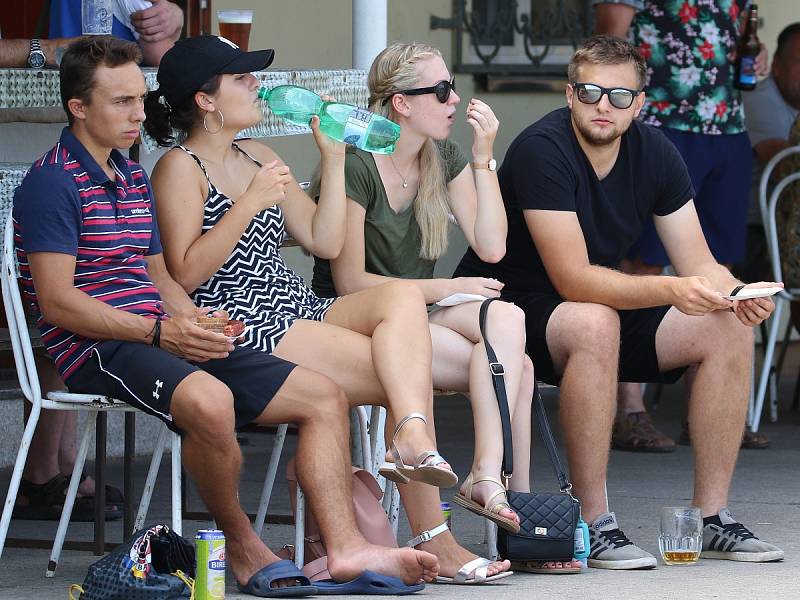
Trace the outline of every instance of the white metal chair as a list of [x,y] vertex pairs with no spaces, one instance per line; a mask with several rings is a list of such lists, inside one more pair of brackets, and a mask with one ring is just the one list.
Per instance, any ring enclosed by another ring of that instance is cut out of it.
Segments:
[[[800,152],[800,146],[794,146],[785,149],[775,155],[765,166],[759,185],[759,205],[765,231],[770,263],[775,281],[783,281],[783,275],[779,245],[777,236],[776,209],[779,198],[788,185],[800,180],[800,172],[793,173],[783,178],[774,188],[768,198],[767,191],[769,179],[777,164],[787,157]],[[800,300],[800,289],[786,289],[775,296],[776,309],[770,319],[762,366],[758,384],[748,419],[752,431],[758,431],[765,398],[773,365],[774,354],[781,320],[788,302]],[[777,386],[772,384],[770,392],[770,417],[773,422],[777,420]],[[790,325],[785,336],[792,330]]]
[[[18,284],[19,273],[13,241],[13,220],[9,217],[5,225],[2,255],[2,294],[16,368],[21,389],[27,401],[31,402],[31,412],[22,437],[0,522],[0,557],[4,548],[15,502],[32,438],[42,409],[55,410],[80,411],[86,413],[86,420],[80,431],[78,452],[53,546],[46,576],[53,577],[59,559],[88,451],[92,430],[99,412],[133,412],[137,410],[122,402],[107,396],[61,392],[48,393],[46,399],[42,397],[34,356]],[[180,438],[173,434],[171,440],[173,451],[173,467],[172,476],[173,494],[172,517],[173,527],[177,532],[181,532],[180,495],[180,469],[175,470],[175,460],[180,461]],[[157,471],[164,445],[171,441],[167,439],[168,431],[165,425],[150,466]],[[150,497],[147,493],[139,511],[142,521],[147,511]]]

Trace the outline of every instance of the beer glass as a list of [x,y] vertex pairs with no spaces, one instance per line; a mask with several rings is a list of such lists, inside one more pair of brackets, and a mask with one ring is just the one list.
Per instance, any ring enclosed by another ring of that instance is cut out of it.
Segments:
[[111,35],[112,31],[113,15],[112,4],[113,0],[82,0],[81,7],[81,26],[83,35]]
[[243,51],[248,51],[249,39],[253,16],[253,10],[218,10],[217,14],[220,36],[225,38],[237,45]]
[[659,548],[663,561],[667,565],[688,565],[697,563],[702,547],[702,519],[700,509],[696,507],[666,507],[661,510],[659,544]]

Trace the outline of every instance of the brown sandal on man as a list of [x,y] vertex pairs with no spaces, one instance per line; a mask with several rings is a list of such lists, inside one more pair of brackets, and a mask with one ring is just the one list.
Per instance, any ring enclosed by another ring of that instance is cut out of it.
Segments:
[[[753,432],[746,428],[743,433],[740,449],[764,449],[769,448],[771,441],[765,434],[758,432]],[[688,421],[684,421],[678,443],[681,445],[691,445],[688,426]]]
[[677,448],[674,440],[656,429],[651,418],[646,411],[630,413],[625,416],[623,420],[615,422],[612,433],[612,448],[618,450],[648,453],[667,453],[672,452]]

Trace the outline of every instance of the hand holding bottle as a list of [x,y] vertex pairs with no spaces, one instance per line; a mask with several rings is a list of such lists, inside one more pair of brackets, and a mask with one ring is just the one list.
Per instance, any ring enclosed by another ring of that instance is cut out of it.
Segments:
[[[325,134],[320,127],[320,119],[318,115],[312,115],[310,122],[310,127],[314,136],[315,142],[320,152],[321,156],[344,157],[346,145]],[[323,102],[335,102],[335,99],[329,96],[322,96]]]
[[238,202],[246,202],[254,209],[254,213],[260,212],[283,201],[285,197],[286,186],[293,180],[288,166],[281,164],[277,159],[263,165],[256,173],[245,191],[240,197]]
[[473,137],[472,154],[475,162],[488,162],[493,156],[493,144],[499,128],[499,122],[491,108],[485,103],[477,99],[471,99],[467,107],[466,114],[467,121],[473,129]]

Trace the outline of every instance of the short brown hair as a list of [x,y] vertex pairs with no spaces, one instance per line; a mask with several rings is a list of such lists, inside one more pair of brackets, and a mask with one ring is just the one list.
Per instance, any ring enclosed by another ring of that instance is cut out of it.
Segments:
[[605,35],[597,35],[589,38],[577,48],[568,66],[568,76],[570,83],[578,82],[578,69],[582,64],[613,65],[632,63],[636,72],[639,90],[643,88],[646,80],[647,68],[645,61],[635,46],[625,40]]
[[74,119],[69,110],[68,103],[69,99],[78,98],[87,105],[90,101],[90,97],[94,82],[95,72],[100,65],[111,68],[133,62],[139,64],[142,60],[142,54],[137,44],[109,36],[85,36],[70,44],[63,57],[60,66],[60,90],[62,105],[67,115],[69,124],[72,125]]

